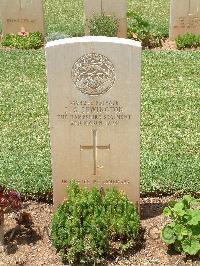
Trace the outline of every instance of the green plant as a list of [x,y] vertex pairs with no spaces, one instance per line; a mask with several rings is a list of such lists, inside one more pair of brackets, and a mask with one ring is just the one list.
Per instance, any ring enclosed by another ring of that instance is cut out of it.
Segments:
[[90,34],[94,36],[102,36],[115,37],[117,36],[118,28],[118,19],[114,16],[108,16],[104,14],[100,15],[94,15],[92,19],[90,20],[89,24]]
[[132,11],[129,11],[127,14],[129,21],[128,34],[128,38],[132,38],[138,41],[142,42],[143,47],[154,48],[162,45],[162,41],[161,43],[162,38],[161,34],[146,20],[144,20],[141,16],[136,13]]
[[8,34],[3,37],[2,46],[12,47],[20,49],[36,49],[40,48],[43,44],[43,37],[41,33],[39,32],[33,32],[26,35],[22,35],[16,34],[17,35],[12,34]]
[[182,253],[191,255],[195,255],[200,253],[200,200],[187,195],[183,197],[183,199],[178,202],[174,201],[170,203],[169,207],[166,207],[163,212],[166,217],[170,217],[172,220],[172,222],[166,225],[162,231],[162,237],[163,241],[169,245],[173,244],[176,250]]
[[7,191],[4,186],[0,185],[0,246],[2,246],[4,241],[4,215],[6,212],[13,211],[18,211],[21,207],[22,206],[20,194],[17,191],[13,190]]
[[191,33],[186,33],[188,34],[185,34],[181,36],[179,36],[175,39],[176,43],[178,49],[191,48],[195,48],[200,47],[200,35],[196,35]]
[[67,35],[63,33],[55,32],[51,34],[49,34],[46,38],[46,40],[47,42],[61,39],[69,38],[70,36]]
[[129,202],[126,196],[114,188],[110,189],[105,192],[101,189],[100,191],[94,187],[91,192],[86,188],[80,188],[75,181],[71,183],[68,189],[68,200],[63,203],[58,209],[54,215],[52,222],[52,230],[51,235],[54,246],[59,250],[63,260],[67,261],[70,263],[97,263],[103,260],[104,256],[113,254],[116,252],[122,252],[135,245],[139,230],[140,222],[136,209],[133,204]]

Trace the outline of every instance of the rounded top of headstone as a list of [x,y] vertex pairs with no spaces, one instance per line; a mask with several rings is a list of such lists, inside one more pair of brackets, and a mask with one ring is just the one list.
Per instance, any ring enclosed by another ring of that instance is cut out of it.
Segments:
[[74,63],[72,70],[72,79],[75,85],[82,93],[93,96],[97,96],[105,93],[111,89],[114,84],[116,78],[114,66],[112,62],[106,57],[103,55],[95,53],[90,53],[82,56]]
[[98,36],[85,36],[83,37],[73,37],[51,41],[46,44],[46,48],[57,47],[55,46],[64,45],[72,45],[76,43],[81,43],[79,44],[86,43],[110,43],[122,45],[127,45],[135,47],[141,48],[141,42],[133,40],[121,38],[114,37]]

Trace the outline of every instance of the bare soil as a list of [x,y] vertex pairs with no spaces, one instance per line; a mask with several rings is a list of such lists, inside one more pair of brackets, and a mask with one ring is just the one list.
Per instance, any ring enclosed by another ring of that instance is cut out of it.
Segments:
[[[34,225],[30,228],[26,228],[22,226],[20,228],[16,228],[15,214],[5,214],[5,247],[4,251],[0,253],[0,265],[64,265],[59,255],[56,250],[52,245],[49,237],[51,220],[53,213],[51,204],[39,203],[33,201],[29,201],[24,203],[23,211],[31,213]],[[140,242],[135,250],[130,251],[124,256],[117,257],[107,262],[107,266],[126,265],[180,265],[200,265],[200,258],[191,259],[175,253],[167,248],[167,246],[161,241],[160,232],[166,222],[162,214],[163,209],[172,197],[167,197],[163,198],[145,198],[141,199],[141,204],[142,234]],[[12,239],[8,239],[10,238],[14,228],[16,229]]]
[[162,42],[162,47],[157,47],[150,50],[159,51],[200,51],[200,47],[194,48],[187,48],[182,50],[178,50],[177,45],[176,47],[176,42],[171,40],[169,38],[163,41]]

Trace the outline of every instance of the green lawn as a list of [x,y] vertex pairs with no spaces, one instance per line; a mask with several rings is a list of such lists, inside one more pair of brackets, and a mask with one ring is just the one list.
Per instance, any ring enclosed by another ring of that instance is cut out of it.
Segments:
[[[172,190],[186,192],[200,192],[200,158],[199,154],[200,144],[199,122],[200,118],[200,77],[199,73],[200,65],[200,52],[159,52],[143,51],[142,87],[142,121],[141,130],[142,138],[141,161],[141,174],[142,178],[141,189],[143,193],[158,191],[168,192]],[[8,51],[0,50],[0,71],[1,75],[0,84],[0,127],[1,133],[0,140],[1,144],[0,157],[0,182],[26,193],[46,192],[52,189],[51,179],[50,152],[48,122],[47,89],[44,52],[42,49],[37,51]]]

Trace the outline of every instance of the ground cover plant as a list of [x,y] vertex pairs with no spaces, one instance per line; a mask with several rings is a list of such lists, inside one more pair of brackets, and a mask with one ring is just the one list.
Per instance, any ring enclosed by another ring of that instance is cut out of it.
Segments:
[[[199,172],[200,159],[199,154],[199,137],[198,132],[200,115],[198,111],[200,107],[200,94],[199,90],[200,82],[199,70],[200,64],[200,52],[156,52],[144,51],[142,58],[142,88],[141,155],[141,190],[142,194],[153,193],[172,193],[176,192],[183,193],[196,193],[200,191]],[[1,93],[0,101],[1,111],[0,127],[1,131],[0,170],[0,182],[10,188],[14,188],[25,194],[46,194],[52,190],[48,120],[47,88],[44,52],[42,49],[34,51],[0,51],[0,71],[3,75],[0,81]]]
[[114,16],[107,16],[104,14],[100,15],[95,15],[90,21],[89,27],[90,31],[90,34],[93,36],[100,36],[115,37],[117,36],[118,28],[119,22],[118,24],[118,19]]
[[76,182],[71,182],[68,189],[68,200],[61,204],[54,215],[52,222],[52,229],[51,236],[53,243],[60,253],[64,261],[71,263],[98,263],[103,262],[106,256],[121,253],[136,245],[140,227],[140,219],[135,206],[129,201],[125,194],[121,193],[116,189],[114,188],[106,190],[94,188],[90,191],[86,188],[80,188]]
[[6,190],[6,188],[4,186],[0,185],[0,247],[2,248],[4,244],[4,215],[6,212],[13,211],[18,211],[22,206],[20,194],[17,191],[13,190]]
[[196,35],[191,33],[188,33],[181,36],[178,36],[176,39],[176,44],[178,49],[191,48],[195,48],[200,47],[200,35]]
[[3,39],[1,43],[2,46],[14,48],[23,49],[38,49],[43,46],[43,37],[41,33],[39,32],[32,32],[30,33],[22,33],[21,35],[19,34],[5,34],[7,35],[3,36]]
[[164,209],[164,215],[171,218],[171,222],[166,225],[162,231],[162,238],[165,243],[169,245],[173,245],[173,246],[178,252],[183,253],[187,255],[195,255],[200,254],[200,199],[196,199],[188,195],[183,197],[183,199],[179,201],[172,201],[169,206]]
[[128,38],[130,38],[141,42],[143,47],[153,48],[156,47],[162,46],[162,40],[163,36],[157,30],[157,29],[152,26],[148,21],[143,19],[141,15],[134,12],[135,11],[130,11],[127,13],[127,17],[129,22],[128,34]]

